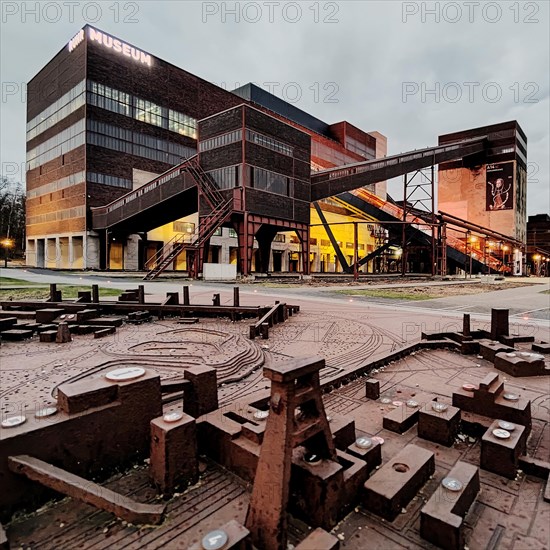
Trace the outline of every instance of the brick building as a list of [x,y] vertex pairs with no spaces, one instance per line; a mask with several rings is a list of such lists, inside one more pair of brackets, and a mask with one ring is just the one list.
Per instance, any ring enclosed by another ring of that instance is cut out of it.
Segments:
[[[138,269],[177,233],[193,232],[198,222],[200,206],[171,213],[172,217],[121,232],[97,231],[92,228],[91,209],[108,204],[197,153],[200,132],[202,165],[222,190],[245,186],[248,202],[264,214],[306,225],[310,223],[310,205],[306,190],[311,171],[386,156],[386,140],[380,133],[366,133],[347,122],[329,125],[250,84],[231,93],[89,25],[85,27],[28,83],[27,120],[27,265],[57,268]],[[307,262],[312,270],[338,270],[338,261],[321,228],[312,230],[306,257],[294,234],[295,226],[281,223],[277,232],[269,231],[270,253],[261,252],[262,245],[256,238],[249,270],[299,270]],[[209,239],[208,262],[238,263],[237,222],[227,219]],[[344,207],[326,204],[332,220],[351,222],[350,213]],[[358,245],[366,251],[374,246],[372,231],[362,228]],[[350,244],[349,226],[337,228],[343,247]],[[185,253],[174,259],[173,269],[188,269]],[[385,198],[385,182],[373,184],[371,189]],[[239,117],[248,119],[248,126],[235,125]],[[230,140],[232,132],[236,141],[220,145],[220,139]],[[241,158],[229,158],[240,150]]]

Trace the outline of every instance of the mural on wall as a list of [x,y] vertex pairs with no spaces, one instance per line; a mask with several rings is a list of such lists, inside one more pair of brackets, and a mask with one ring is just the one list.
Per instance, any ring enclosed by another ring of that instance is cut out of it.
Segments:
[[491,164],[487,165],[486,174],[486,210],[490,211],[507,210],[513,209],[513,163],[500,163],[498,164]]

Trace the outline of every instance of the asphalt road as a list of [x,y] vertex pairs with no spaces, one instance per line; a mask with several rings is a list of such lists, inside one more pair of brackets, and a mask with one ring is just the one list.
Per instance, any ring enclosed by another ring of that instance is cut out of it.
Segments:
[[[543,292],[550,290],[550,278],[530,278],[527,286],[470,295],[459,295],[427,300],[415,301],[353,296],[347,296],[334,292],[335,290],[350,289],[348,285],[321,287],[290,285],[282,287],[267,287],[260,284],[241,284],[241,296],[256,297],[260,296],[273,297],[278,299],[291,298],[307,301],[331,303],[347,303],[352,307],[368,305],[383,309],[399,309],[404,312],[445,313],[453,317],[461,316],[465,312],[483,317],[490,315],[491,307],[509,308],[511,317],[517,320],[532,321],[550,328],[550,295]],[[229,293],[231,285],[221,283],[168,279],[146,282],[130,274],[110,273],[72,273],[41,269],[0,268],[0,277],[7,277],[45,284],[54,283],[80,285],[99,284],[104,287],[121,289],[134,288],[139,284],[144,284],[146,293],[160,296],[164,296],[167,292],[181,291],[182,285],[190,285],[190,295],[202,303],[209,303],[213,292]],[[397,280],[395,285],[354,285],[353,290],[366,289],[389,288],[397,286],[431,286],[442,283],[432,282],[400,283]],[[443,284],[451,285],[464,283],[463,279]]]

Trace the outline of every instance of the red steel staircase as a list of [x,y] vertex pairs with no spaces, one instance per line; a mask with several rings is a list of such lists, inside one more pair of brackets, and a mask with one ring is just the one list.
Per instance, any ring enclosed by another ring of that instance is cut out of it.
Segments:
[[154,256],[146,262],[145,267],[149,270],[143,280],[153,280],[172,264],[179,254],[186,250],[193,252],[194,260],[198,257],[197,253],[224,221],[231,212],[233,200],[232,198],[226,199],[211,176],[202,169],[198,161],[198,157],[192,157],[184,168],[190,173],[197,184],[201,195],[212,209],[208,215],[199,217],[199,222],[198,226],[193,234],[178,234],[173,238]]

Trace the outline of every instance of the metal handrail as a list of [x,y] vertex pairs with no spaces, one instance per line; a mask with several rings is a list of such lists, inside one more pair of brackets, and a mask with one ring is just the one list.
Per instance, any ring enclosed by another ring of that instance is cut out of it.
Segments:
[[[403,218],[403,209],[397,205],[392,204],[362,188],[349,192],[376,206],[381,210],[400,220]],[[421,231],[431,237],[431,229],[428,229],[423,219],[408,212],[406,220],[413,227]],[[479,252],[472,251],[473,258],[487,265],[496,270],[500,265],[500,260],[490,254],[480,255]],[[469,254],[468,246],[459,238],[452,235],[447,235],[447,244],[453,248],[467,255]]]
[[185,242],[185,238],[194,235],[192,234],[178,233],[163,246],[155,255],[148,259],[145,263],[145,268],[150,269],[154,269],[153,265],[160,263],[158,261],[163,259],[165,255],[165,251],[169,248],[173,248],[174,245],[178,244],[182,244]]
[[357,163],[350,164],[344,167],[335,167],[315,172],[314,177],[316,183],[320,181],[326,181],[326,179],[320,180],[324,176],[328,176],[328,179],[332,179],[344,177],[355,174],[361,173],[368,170],[372,170],[402,163],[421,158],[431,157],[436,154],[457,150],[467,145],[477,143],[486,139],[486,136],[481,136],[449,145],[442,145],[423,149],[408,153],[403,153],[380,159],[374,159]]
[[187,245],[195,247],[199,247],[207,237],[209,231],[217,221],[227,214],[232,203],[232,199],[228,199],[207,217],[202,224],[198,224],[193,233],[178,233],[171,239],[152,257],[145,263],[145,269],[154,270],[168,258],[173,251],[175,245]]
[[119,207],[124,205],[142,195],[152,190],[178,176],[185,170],[186,165],[191,166],[198,160],[198,155],[194,155],[181,163],[169,169],[141,187],[135,190],[131,191],[109,203],[105,205],[91,209],[96,212],[101,211],[108,213]]

